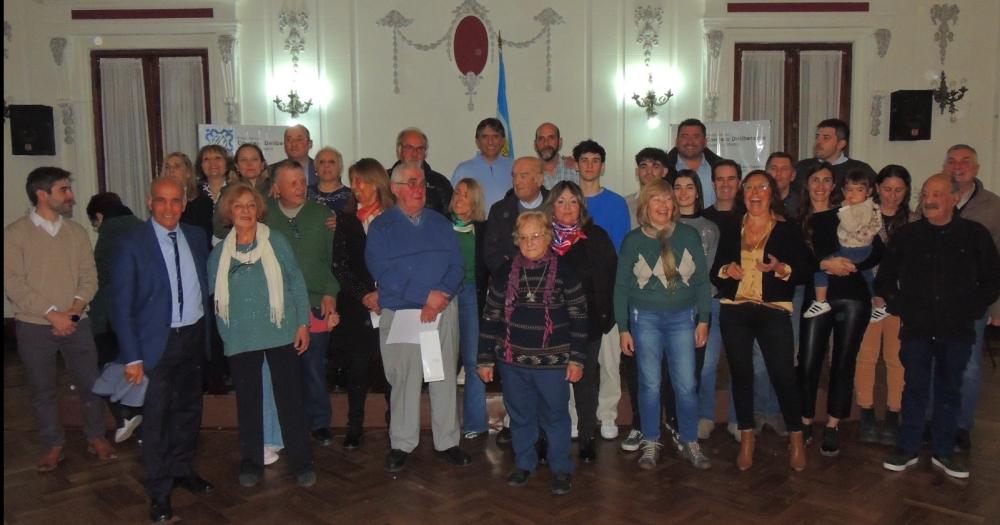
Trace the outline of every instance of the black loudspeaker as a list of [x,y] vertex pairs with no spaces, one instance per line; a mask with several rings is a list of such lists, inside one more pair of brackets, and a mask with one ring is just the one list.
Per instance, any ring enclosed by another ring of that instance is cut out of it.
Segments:
[[56,155],[53,117],[53,107],[40,105],[10,105],[9,110],[11,125],[12,155]]
[[891,93],[890,118],[890,141],[906,141],[927,140],[931,138],[932,90],[901,90]]

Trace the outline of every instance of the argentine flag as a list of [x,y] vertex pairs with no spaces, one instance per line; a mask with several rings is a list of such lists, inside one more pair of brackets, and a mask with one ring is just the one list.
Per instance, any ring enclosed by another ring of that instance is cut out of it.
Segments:
[[502,51],[502,37],[498,38],[499,58],[498,92],[497,99],[497,118],[502,122],[506,132],[506,141],[501,151],[501,154],[508,157],[514,157],[514,149],[512,132],[509,115],[506,91],[506,86],[505,69]]

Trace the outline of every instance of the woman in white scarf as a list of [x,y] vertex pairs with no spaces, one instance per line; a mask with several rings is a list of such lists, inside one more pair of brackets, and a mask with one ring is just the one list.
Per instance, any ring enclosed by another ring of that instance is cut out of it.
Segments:
[[278,416],[291,467],[300,486],[312,486],[316,479],[303,411],[301,371],[298,356],[309,347],[309,306],[305,283],[294,254],[287,240],[279,233],[258,222],[266,210],[263,198],[246,183],[236,183],[223,196],[219,205],[224,222],[231,223],[234,229],[216,246],[209,258],[210,287],[214,290],[216,315],[219,332],[225,344],[237,397],[241,459],[239,483],[247,488],[258,484],[263,473],[262,384],[261,369],[265,359],[270,368]]

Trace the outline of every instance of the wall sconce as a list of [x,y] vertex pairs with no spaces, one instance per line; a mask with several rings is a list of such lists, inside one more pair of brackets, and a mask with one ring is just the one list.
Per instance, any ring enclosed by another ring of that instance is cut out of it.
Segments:
[[279,111],[289,113],[293,119],[297,118],[299,115],[304,114],[309,110],[312,105],[312,99],[303,102],[295,90],[293,88],[288,95],[288,102],[283,101],[280,97],[276,96],[273,101]]
[[656,108],[665,104],[671,99],[673,95],[672,91],[668,89],[665,95],[658,95],[652,86],[653,82],[651,72],[648,77],[650,86],[645,95],[633,94],[632,98],[638,107],[645,109],[647,115],[647,119],[651,120],[656,117],[658,113]]
[[642,46],[649,87],[644,97],[637,93],[633,94],[632,99],[639,108],[645,109],[647,116],[647,124],[651,129],[659,126],[660,122],[658,118],[656,108],[665,105],[673,95],[672,91],[668,89],[667,93],[658,96],[654,88],[652,70],[650,64],[653,47],[659,44],[658,39],[659,35],[658,31],[662,24],[662,8],[650,6],[636,6],[634,14],[635,24],[638,30],[636,42]]
[[946,78],[946,74],[942,70],[940,78],[940,83],[936,90],[933,91],[933,100],[938,103],[942,115],[947,107],[950,114],[950,120],[954,123],[957,119],[955,115],[957,111],[955,104],[963,98],[968,89],[964,84],[957,90],[949,90]]

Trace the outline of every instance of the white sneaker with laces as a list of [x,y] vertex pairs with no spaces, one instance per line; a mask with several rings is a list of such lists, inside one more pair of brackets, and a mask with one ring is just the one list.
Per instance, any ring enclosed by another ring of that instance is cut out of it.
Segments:
[[645,470],[649,470],[654,469],[658,461],[662,444],[655,441],[643,440],[641,445],[642,453],[638,461],[639,467]]
[[122,426],[117,428],[115,432],[115,437],[114,439],[115,443],[122,443],[130,438],[141,423],[143,419],[143,415],[137,415],[130,418],[124,418],[123,421]]
[[887,310],[884,306],[882,307],[874,307],[871,312],[870,323],[876,323],[886,318],[890,315]]
[[700,450],[700,446],[697,441],[684,444],[683,449],[681,454],[683,458],[688,460],[694,467],[703,470],[711,468],[711,462],[704,453]]
[[827,313],[831,311],[830,305],[826,302],[822,302],[814,300],[810,305],[803,313],[803,318],[811,318]]
[[600,431],[601,437],[606,440],[613,440],[617,438],[619,434],[619,430],[617,425],[613,422],[608,423],[602,423]]

